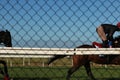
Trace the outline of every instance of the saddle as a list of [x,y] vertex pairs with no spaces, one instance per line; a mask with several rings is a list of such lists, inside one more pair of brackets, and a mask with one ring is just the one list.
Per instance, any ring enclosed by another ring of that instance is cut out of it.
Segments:
[[96,48],[102,48],[102,43],[94,42],[91,44]]

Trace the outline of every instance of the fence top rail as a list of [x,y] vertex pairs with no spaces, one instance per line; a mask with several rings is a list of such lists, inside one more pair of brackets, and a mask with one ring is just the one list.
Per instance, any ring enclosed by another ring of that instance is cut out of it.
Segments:
[[98,54],[96,55],[101,54],[120,54],[120,48],[28,48],[14,47],[0,47],[0,55],[36,55],[34,56],[39,55],[87,55],[96,54],[94,55]]
[[54,51],[58,50],[63,51],[69,50],[74,51],[87,51],[85,50],[94,51],[99,51],[97,50],[104,51],[117,51],[115,50],[120,51],[120,48],[36,48],[22,47],[0,47],[0,50],[44,50],[42,51],[47,50],[51,51],[50,50]]

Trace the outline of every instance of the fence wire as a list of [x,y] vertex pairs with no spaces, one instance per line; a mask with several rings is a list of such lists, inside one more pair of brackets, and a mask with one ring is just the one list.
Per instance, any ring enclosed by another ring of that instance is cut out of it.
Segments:
[[69,0],[49,0],[51,1],[43,0],[6,0],[2,1],[2,0],[0,2],[0,23],[1,29],[6,29],[10,30],[11,34],[12,34],[13,44],[16,48],[16,46],[25,47],[55,47],[59,48],[66,47],[68,48],[75,47],[81,44],[86,43],[90,44],[93,41],[100,41],[97,34],[96,33],[96,29],[100,24],[105,23],[116,24],[119,20],[120,15],[119,12],[119,1],[113,0],[110,1],[106,0],[99,1],[97,0],[73,0],[75,1]]
[[[101,41],[96,33],[96,27],[103,23],[116,24],[119,20],[120,22],[120,1],[118,0],[0,0],[0,29],[3,30],[8,30],[11,32],[12,40],[13,47],[28,47],[32,48],[36,47],[43,48],[73,48],[82,44],[90,44],[94,41],[101,42]],[[10,75],[13,79],[22,77],[23,78],[38,78],[38,80],[64,80],[68,67],[72,65],[72,61],[69,57],[59,61],[52,64],[52,67],[47,66],[45,62],[49,59],[43,58],[36,59],[32,58],[26,58],[28,59],[22,58],[13,58],[9,57],[11,58],[1,58],[4,60],[8,63]],[[110,79],[108,78],[112,76],[116,78],[115,79],[119,78],[119,71],[113,71],[116,69],[111,69],[111,67],[109,67],[104,69],[100,70],[100,74],[96,74],[97,78],[101,78],[101,76]],[[73,75],[73,80],[81,78],[85,80],[89,78],[87,76],[83,77],[84,73],[84,68],[83,71],[77,73]],[[108,69],[112,70],[111,73],[105,73]],[[108,74],[106,76],[102,75],[100,75],[104,73]],[[115,33],[114,37],[115,36],[119,35],[119,33]],[[118,75],[113,76],[113,72]],[[58,67],[62,65],[62,68]],[[94,73],[95,71],[99,71],[94,69]],[[29,67],[29,66],[33,66],[34,67]],[[116,68],[119,69],[119,67]],[[55,73],[57,72],[58,74]]]

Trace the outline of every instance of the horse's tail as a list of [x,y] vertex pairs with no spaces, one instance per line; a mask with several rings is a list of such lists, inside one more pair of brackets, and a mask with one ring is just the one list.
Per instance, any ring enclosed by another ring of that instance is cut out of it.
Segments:
[[66,57],[68,55],[55,55],[48,61],[48,65],[52,63],[54,61],[58,59],[60,59]]

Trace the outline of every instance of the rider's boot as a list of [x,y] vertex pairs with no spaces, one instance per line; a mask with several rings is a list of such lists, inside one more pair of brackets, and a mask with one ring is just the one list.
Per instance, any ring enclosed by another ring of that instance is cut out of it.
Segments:
[[108,41],[107,40],[102,42],[104,43],[102,44],[103,48],[108,48]]

